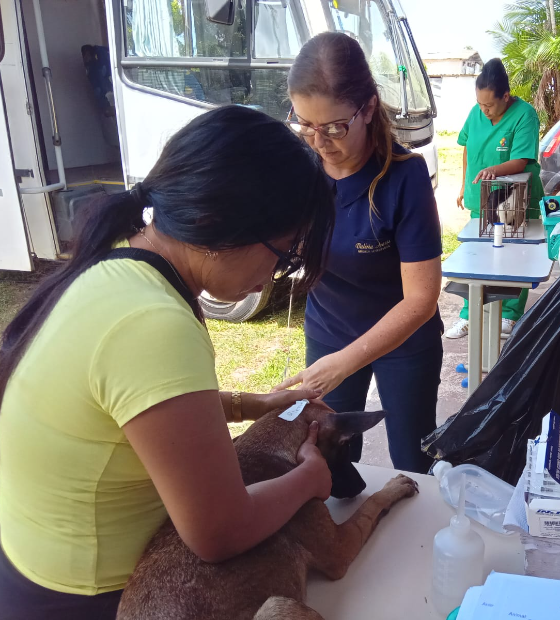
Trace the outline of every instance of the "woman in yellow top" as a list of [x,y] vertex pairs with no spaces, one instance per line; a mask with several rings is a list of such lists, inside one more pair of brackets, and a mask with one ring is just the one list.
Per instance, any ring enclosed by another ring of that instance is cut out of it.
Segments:
[[[531,195],[527,213],[528,219],[540,217],[539,202],[544,193],[540,177],[540,166],[537,161],[538,155],[540,123],[534,107],[517,97],[511,96],[508,77],[501,60],[496,58],[486,63],[476,82],[477,105],[473,107],[458,138],[458,143],[464,147],[463,162],[463,184],[457,202],[458,207],[470,209],[472,218],[480,217],[480,181],[525,172],[531,172]],[[529,290],[524,289],[518,299],[505,300],[502,305],[502,337],[509,337],[517,320],[523,315]],[[453,339],[468,335],[468,303],[466,299],[459,319],[446,333],[446,337]]]
[[[185,544],[204,560],[216,562],[243,552],[280,529],[309,498],[329,496],[331,480],[328,468],[314,444],[316,424],[299,453],[299,467],[284,476],[245,488],[226,423],[238,409],[237,395],[219,392],[212,345],[200,318],[196,299],[203,289],[219,299],[237,301],[262,288],[275,276],[303,266],[305,287],[319,277],[324,246],[332,229],[333,203],[322,169],[305,145],[286,126],[254,110],[227,106],[198,117],[171,139],[148,177],[132,191],[108,198],[90,209],[79,232],[72,260],[43,283],[5,331],[0,352],[0,619],[5,620],[114,620],[122,589],[150,538],[169,514]],[[254,420],[273,408],[287,406],[297,398],[318,396],[310,390],[267,395],[241,395],[242,416]],[[145,207],[153,207],[153,222],[144,228],[142,217]]]

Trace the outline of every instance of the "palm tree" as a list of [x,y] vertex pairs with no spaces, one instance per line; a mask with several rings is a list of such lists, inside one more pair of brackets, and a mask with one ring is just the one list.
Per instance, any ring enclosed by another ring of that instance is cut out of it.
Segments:
[[556,24],[560,18],[560,0],[518,0],[513,4],[505,5],[506,12],[502,21],[497,23],[494,30],[490,32],[499,43],[504,63],[509,75],[513,94],[533,103],[539,115],[544,132],[548,130],[560,117],[560,36],[557,36]]

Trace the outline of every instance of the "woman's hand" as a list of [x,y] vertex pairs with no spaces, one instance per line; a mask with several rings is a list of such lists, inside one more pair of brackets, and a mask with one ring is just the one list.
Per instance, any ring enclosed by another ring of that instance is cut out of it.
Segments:
[[463,203],[464,193],[465,191],[464,184],[461,188],[459,195],[457,199],[457,205],[460,209],[464,210],[465,208]]
[[473,184],[477,184],[481,180],[493,180],[496,178],[496,174],[495,167],[489,167],[480,171],[477,175],[473,181]]
[[299,400],[305,399],[310,400],[316,399],[321,396],[320,391],[312,389],[303,389],[299,390],[287,390],[277,391],[267,394],[261,394],[243,393],[241,397],[242,401],[242,415],[244,420],[257,420],[267,413],[276,409],[283,409],[287,408]]
[[313,421],[309,426],[309,431],[306,439],[299,448],[297,455],[297,462],[301,465],[305,464],[305,467],[309,468],[309,473],[316,488],[315,496],[324,501],[330,496],[332,485],[332,477],[326,461],[319,450],[316,445],[317,441],[319,426],[317,421]]
[[273,391],[283,390],[295,385],[302,384],[303,389],[312,389],[320,392],[320,396],[315,398],[322,398],[341,384],[351,373],[346,371],[339,352],[323,357],[307,368],[303,371],[294,376],[287,379],[273,389]]

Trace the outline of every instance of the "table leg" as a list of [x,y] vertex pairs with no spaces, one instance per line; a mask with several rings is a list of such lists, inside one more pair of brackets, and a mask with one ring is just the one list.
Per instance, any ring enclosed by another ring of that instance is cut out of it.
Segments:
[[488,373],[496,363],[498,359],[500,352],[501,324],[502,302],[503,301],[499,300],[489,304],[489,329],[488,352]]
[[483,314],[483,285],[475,283],[469,283],[469,320],[468,343],[468,395],[470,396],[477,388],[480,384],[482,379],[482,336]]

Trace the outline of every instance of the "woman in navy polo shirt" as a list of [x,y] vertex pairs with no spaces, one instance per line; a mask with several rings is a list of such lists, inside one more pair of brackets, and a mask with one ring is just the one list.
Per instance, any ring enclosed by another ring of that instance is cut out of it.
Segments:
[[[362,49],[356,41],[341,33],[322,33],[304,44],[288,75],[288,89],[293,108],[290,124],[321,157],[336,199],[336,221],[326,271],[308,298],[305,321],[307,369],[282,383],[277,389],[303,383],[303,387],[321,389],[326,403],[338,411],[363,410],[373,373],[383,408],[388,412],[386,420],[390,454],[395,468],[426,473],[432,461],[421,452],[421,439],[435,429],[437,396],[442,360],[442,324],[437,305],[441,283],[441,244],[439,220],[426,162],[398,144],[391,132],[391,125]],[[356,461],[360,459],[362,438],[351,447]]]

